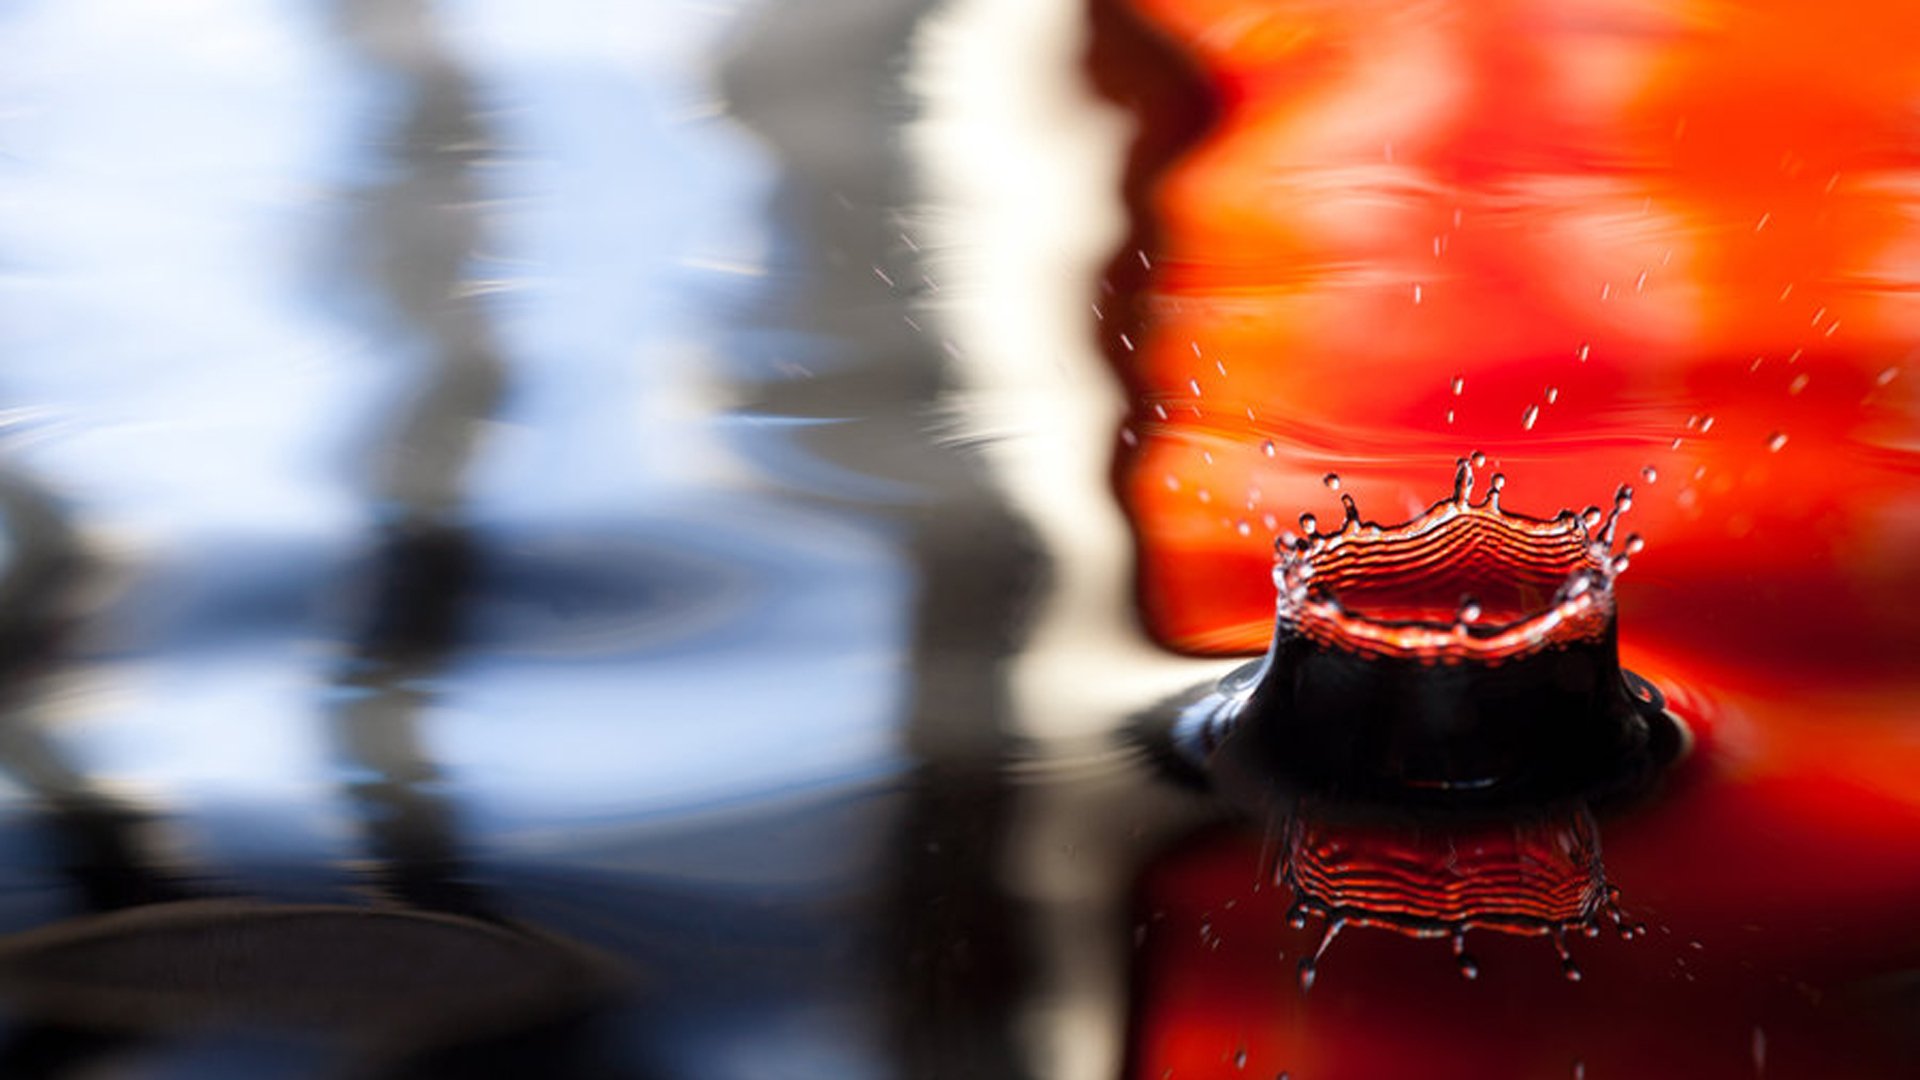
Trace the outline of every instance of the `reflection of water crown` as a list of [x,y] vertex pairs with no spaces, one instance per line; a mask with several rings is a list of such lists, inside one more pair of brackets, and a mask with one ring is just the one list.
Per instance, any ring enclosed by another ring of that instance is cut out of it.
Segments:
[[1642,545],[1639,536],[1629,536],[1618,554],[1611,549],[1620,516],[1631,507],[1632,489],[1621,486],[1609,513],[1592,506],[1579,515],[1568,509],[1548,520],[1507,511],[1500,504],[1505,475],[1495,473],[1481,502],[1471,502],[1475,471],[1486,459],[1478,452],[1457,462],[1453,494],[1406,523],[1389,526],[1363,520],[1351,494],[1341,495],[1346,519],[1337,531],[1319,532],[1313,514],[1301,516],[1304,537],[1282,536],[1274,576],[1278,595],[1276,636],[1299,635],[1325,646],[1364,656],[1416,658],[1428,662],[1497,662],[1560,642],[1603,634],[1613,612],[1612,582]]
[[1420,938],[1450,937],[1459,970],[1468,979],[1479,977],[1479,962],[1467,952],[1467,932],[1478,929],[1550,938],[1569,980],[1582,977],[1567,945],[1568,934],[1594,936],[1606,920],[1625,938],[1645,930],[1625,923],[1616,890],[1606,881],[1597,826],[1589,809],[1581,804],[1508,819],[1438,827],[1420,822],[1354,819],[1304,800],[1288,818],[1275,879],[1294,895],[1289,921],[1299,929],[1310,914],[1325,920],[1320,940],[1299,966],[1303,987],[1313,984],[1319,960],[1343,929],[1370,926]]

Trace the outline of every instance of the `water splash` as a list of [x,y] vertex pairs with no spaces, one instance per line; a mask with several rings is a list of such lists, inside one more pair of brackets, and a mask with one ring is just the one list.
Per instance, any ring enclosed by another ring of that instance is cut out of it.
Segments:
[[1552,945],[1567,980],[1583,978],[1568,941],[1610,923],[1624,938],[1633,936],[1602,866],[1593,803],[1637,791],[1684,747],[1686,734],[1655,687],[1618,667],[1613,587],[1645,542],[1620,530],[1635,493],[1621,484],[1606,509],[1596,504],[1543,519],[1506,509],[1507,479],[1476,451],[1455,461],[1451,492],[1408,521],[1391,526],[1368,520],[1335,473],[1322,477],[1342,509],[1337,527],[1309,511],[1277,542],[1275,638],[1269,653],[1182,708],[1176,732],[1225,794],[1263,816],[1285,807],[1272,881],[1292,893],[1291,924],[1325,920],[1318,942],[1299,963],[1300,986],[1311,987],[1334,940],[1349,927],[1375,927],[1415,937],[1449,939],[1462,978],[1479,978],[1482,965],[1466,948],[1469,931],[1541,936]]
[[[1619,520],[1632,506],[1633,488],[1620,485],[1609,509],[1564,510],[1547,520],[1503,509],[1506,476],[1494,473],[1481,500],[1472,499],[1478,470],[1485,467],[1486,455],[1477,452],[1457,460],[1452,493],[1407,523],[1389,526],[1364,519],[1352,494],[1340,494],[1343,521],[1336,531],[1320,532],[1315,514],[1301,515],[1302,537],[1287,533],[1277,542],[1278,562],[1274,573],[1280,629],[1363,655],[1415,657],[1442,662],[1497,659],[1526,651],[1557,635],[1595,631],[1612,613],[1612,586],[1641,544],[1630,536],[1625,550],[1613,551]],[[1474,617],[1459,618],[1470,595]]]

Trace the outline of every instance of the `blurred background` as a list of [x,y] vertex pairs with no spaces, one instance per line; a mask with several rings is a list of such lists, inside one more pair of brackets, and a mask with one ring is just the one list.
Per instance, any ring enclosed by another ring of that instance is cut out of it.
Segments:
[[[0,0],[0,1068],[3,1077],[1221,1077],[1902,1075],[1916,1063],[1920,802],[1916,325],[1918,42],[1898,6],[1252,0]],[[1130,736],[1167,696],[1218,677],[1270,634],[1272,541],[1305,509],[1331,521],[1330,470],[1384,521],[1444,495],[1453,457],[1481,447],[1514,479],[1508,505],[1546,515],[1634,483],[1648,551],[1621,585],[1625,657],[1697,725],[1697,751],[1670,792],[1602,827],[1611,874],[1653,935],[1591,944],[1585,982],[1569,985],[1540,942],[1492,941],[1470,985],[1440,945],[1376,932],[1341,944],[1306,998],[1260,823],[1247,827]]]
[[[930,202],[907,133],[931,113],[913,84],[935,4],[693,2],[39,2],[0,7],[0,389],[4,417],[0,1075],[1020,1076],[1065,1024],[1075,1053],[1111,1073],[1121,1058],[1122,949],[1106,926],[1038,929],[1039,910],[1087,892],[1120,926],[1125,891],[1109,870],[1081,880],[1073,830],[1056,807],[1019,808],[1009,676],[1052,560],[990,475],[977,443],[998,436],[963,418],[953,336],[930,298],[943,286],[925,233],[965,228],[965,214]],[[1040,85],[1081,93],[1068,7],[1030,60]],[[1107,164],[1117,149],[1077,169],[1095,224],[1118,220]],[[1088,952],[1095,1006],[1055,987],[1055,950]],[[1118,391],[1089,391],[1108,432],[1072,453],[1103,470]],[[1055,319],[1095,364],[1084,303]],[[1053,295],[1088,291],[1100,236]],[[1108,783],[1098,737],[1076,785]],[[1063,821],[1016,840],[1015,817]]]

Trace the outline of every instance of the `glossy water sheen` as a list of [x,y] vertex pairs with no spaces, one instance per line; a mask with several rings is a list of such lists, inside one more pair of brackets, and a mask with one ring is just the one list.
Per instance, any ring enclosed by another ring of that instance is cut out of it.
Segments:
[[[761,1077],[1463,1076],[1904,1075],[1920,869],[1912,701],[1915,376],[1908,370],[1910,17],[1894,7],[1288,5],[818,0],[69,0],[0,4],[0,1076],[398,1076]],[[1295,968],[1319,928],[1291,929],[1266,844],[1180,770],[1128,741],[1161,698],[1223,672],[1175,653],[1257,651],[1272,625],[1273,536],[1304,511],[1338,520],[1326,472],[1382,521],[1417,513],[1454,457],[1480,446],[1541,514],[1638,484],[1634,524],[1650,541],[1618,592],[1624,662],[1661,685],[1701,738],[1655,802],[1596,823],[1606,871],[1646,938],[1570,942],[1586,978],[1571,984],[1541,940],[1472,931],[1473,982],[1447,945],[1354,926],[1328,951],[1305,998]],[[1120,509],[1142,543],[1140,602],[1126,580]]]

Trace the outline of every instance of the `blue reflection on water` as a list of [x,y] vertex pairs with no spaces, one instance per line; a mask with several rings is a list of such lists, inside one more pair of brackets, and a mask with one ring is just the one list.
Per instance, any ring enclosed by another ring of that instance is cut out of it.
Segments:
[[725,320],[764,295],[773,163],[730,124],[697,115],[712,93],[696,60],[710,56],[737,12],[702,8],[667,20],[593,3],[572,13],[496,1],[450,4],[450,22],[504,157],[482,174],[489,245],[510,273],[488,304],[514,375],[499,421],[508,430],[481,453],[471,493],[473,519],[499,540],[483,579],[476,641],[454,668],[435,728],[440,757],[478,795],[476,811],[522,825],[575,815],[654,813],[873,777],[899,767],[896,726],[905,669],[908,569],[882,529],[847,512],[814,509],[773,489],[732,450],[722,423]]
[[[839,1078],[872,1072],[873,1020],[862,1015],[859,911],[869,908],[901,774],[916,578],[897,528],[862,508],[916,498],[912,489],[815,458],[791,436],[816,422],[752,417],[733,382],[801,361],[820,371],[843,363],[837,341],[748,319],[787,286],[792,254],[810,242],[767,212],[779,178],[774,157],[721,114],[709,67],[750,5],[464,0],[429,6],[206,0],[177,5],[95,0],[0,7],[0,355],[0,467],[47,491],[87,556],[78,630],[9,721],[70,767],[88,797],[133,804],[163,820],[159,857],[215,889],[283,899],[351,899],[367,849],[357,792],[392,766],[341,759],[341,726],[372,702],[412,728],[424,762],[400,805],[441,804],[475,882],[511,915],[626,958],[657,984],[626,1028],[639,1056],[688,1076],[759,1075],[771,1060]],[[447,646],[403,663],[366,655],[354,639],[387,530],[420,514],[472,542],[476,564]],[[48,791],[18,781],[0,848],[6,924],[16,930],[58,917],[68,904],[31,835]],[[437,423],[471,428],[471,452],[436,467],[399,418],[491,366],[501,389]],[[466,94],[481,137],[455,187],[435,187],[437,147],[415,125],[450,85]],[[452,282],[405,279],[410,246],[470,242]],[[158,1070],[260,1054],[215,1043],[156,1050]]]

